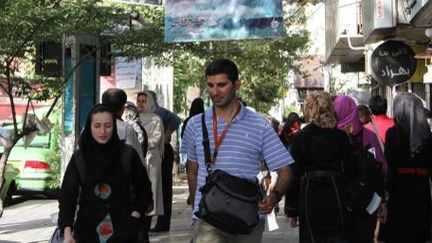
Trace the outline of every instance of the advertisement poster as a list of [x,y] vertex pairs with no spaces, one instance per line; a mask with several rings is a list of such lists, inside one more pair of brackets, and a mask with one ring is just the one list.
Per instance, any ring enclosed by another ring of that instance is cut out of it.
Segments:
[[116,84],[117,88],[126,89],[135,88],[138,81],[141,80],[141,60],[139,59],[129,59],[125,57],[116,57],[115,60],[115,74]]
[[165,0],[165,42],[189,42],[198,41],[221,40],[256,39],[265,38],[277,38],[285,35],[283,20],[282,0]]

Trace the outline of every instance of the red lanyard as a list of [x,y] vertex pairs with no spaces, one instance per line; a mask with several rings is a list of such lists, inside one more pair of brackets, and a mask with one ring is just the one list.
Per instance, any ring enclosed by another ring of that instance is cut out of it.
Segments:
[[217,115],[215,111],[215,109],[213,106],[213,133],[215,144],[215,146],[212,158],[212,162],[215,163],[216,158],[218,154],[219,147],[220,147],[230,127],[234,118],[239,114],[241,105],[239,105],[236,111],[236,112],[232,118],[225,126],[222,132],[220,137],[218,136],[218,132]]

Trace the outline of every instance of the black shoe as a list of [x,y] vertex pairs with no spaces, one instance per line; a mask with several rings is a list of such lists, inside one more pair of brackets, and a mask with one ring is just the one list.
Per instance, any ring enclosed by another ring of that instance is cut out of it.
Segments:
[[153,227],[155,228],[150,229],[149,232],[167,232],[170,230],[167,228]]

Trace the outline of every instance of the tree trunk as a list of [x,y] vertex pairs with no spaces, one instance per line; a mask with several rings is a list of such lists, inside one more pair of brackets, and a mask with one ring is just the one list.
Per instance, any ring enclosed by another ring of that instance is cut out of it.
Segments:
[[[5,143],[7,144],[3,144],[4,150],[2,154],[1,153],[0,164],[0,176],[1,174],[0,181],[0,191],[3,189],[4,183],[6,164],[8,158],[11,151],[13,147],[13,143]],[[4,208],[3,207],[3,201],[0,197],[0,218],[3,213]]]

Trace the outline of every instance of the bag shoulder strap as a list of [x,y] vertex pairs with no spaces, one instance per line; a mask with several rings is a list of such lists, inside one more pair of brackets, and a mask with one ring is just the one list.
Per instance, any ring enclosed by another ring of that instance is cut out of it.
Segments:
[[208,135],[208,131],[206,125],[205,119],[205,115],[203,112],[201,118],[202,124],[203,137],[203,141],[202,143],[204,147],[205,165],[206,163],[207,169],[208,170],[209,170],[211,165],[210,152],[210,148]]
[[142,136],[143,136],[143,143],[141,145],[144,157],[146,157],[146,156],[148,149],[148,136],[146,131],[144,127],[138,122],[136,122],[137,126],[140,128]]
[[205,117],[204,112],[201,116],[201,121],[203,133],[203,137],[204,155],[206,164],[208,167],[211,162],[210,155],[210,140],[209,142],[207,127],[205,121]]

